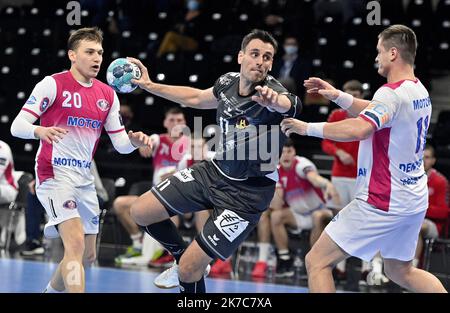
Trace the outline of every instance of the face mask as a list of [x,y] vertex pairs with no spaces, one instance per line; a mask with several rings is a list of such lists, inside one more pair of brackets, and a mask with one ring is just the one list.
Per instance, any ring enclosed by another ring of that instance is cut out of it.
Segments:
[[187,8],[190,10],[198,10],[199,6],[199,2],[195,0],[189,0],[187,3]]
[[297,53],[298,49],[298,47],[293,45],[285,45],[284,48],[285,52],[289,55],[291,55]]

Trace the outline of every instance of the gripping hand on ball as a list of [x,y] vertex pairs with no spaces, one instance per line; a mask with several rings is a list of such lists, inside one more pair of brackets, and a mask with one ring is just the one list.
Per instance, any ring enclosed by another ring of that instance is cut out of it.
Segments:
[[129,57],[127,57],[128,61],[138,66],[141,72],[141,78],[139,79],[132,79],[131,81],[132,83],[137,85],[141,88],[145,90],[149,91],[150,87],[149,86],[153,83],[150,78],[148,72],[147,68],[143,65],[141,61],[135,58]]

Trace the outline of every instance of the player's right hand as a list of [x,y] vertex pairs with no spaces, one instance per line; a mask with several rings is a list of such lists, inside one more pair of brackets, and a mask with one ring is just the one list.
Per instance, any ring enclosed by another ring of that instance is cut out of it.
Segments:
[[149,77],[148,71],[146,67],[143,65],[141,61],[135,58],[129,57],[127,57],[128,61],[138,66],[141,72],[141,78],[139,79],[132,79],[131,81],[132,83],[137,85],[141,88],[147,90],[149,90],[149,86],[152,82]]
[[50,144],[54,142],[58,143],[60,139],[62,139],[68,132],[69,131],[65,129],[60,127],[44,127],[40,126],[35,129],[35,135],[40,139],[45,141]]
[[319,78],[315,77],[311,77],[306,80],[304,80],[304,86],[306,87],[307,93],[313,93],[311,94],[317,93],[323,96],[329,100],[333,101],[337,99],[339,95],[339,90],[333,87],[332,85],[325,81]]

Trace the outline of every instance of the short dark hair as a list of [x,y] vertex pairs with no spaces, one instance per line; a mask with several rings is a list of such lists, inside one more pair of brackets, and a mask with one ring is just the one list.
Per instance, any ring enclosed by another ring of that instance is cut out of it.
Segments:
[[398,25],[393,25],[382,31],[377,37],[382,40],[382,44],[386,50],[394,47],[398,49],[403,60],[408,64],[413,65],[415,59],[417,47],[418,45],[416,35],[412,29],[404,25],[396,24]]
[[181,114],[185,115],[184,114],[183,110],[179,107],[170,107],[170,108],[166,110],[165,115],[166,118],[169,114]]
[[90,27],[88,28],[82,28],[77,30],[71,34],[68,40],[67,44],[68,50],[75,50],[78,48],[80,41],[84,40],[98,42],[98,43],[102,43],[103,39],[103,32],[97,27]]
[[359,91],[362,95],[363,91],[363,86],[361,82],[357,80],[348,80],[343,86],[343,90],[346,90]]
[[287,138],[283,146],[284,147],[291,147],[295,149],[295,145],[294,142],[291,138]]
[[243,38],[241,45],[241,50],[245,52],[245,49],[251,40],[255,39],[259,39],[265,43],[268,43],[272,45],[274,49],[275,54],[276,53],[278,49],[278,44],[275,38],[268,32],[263,30],[257,29],[253,29],[252,31]]

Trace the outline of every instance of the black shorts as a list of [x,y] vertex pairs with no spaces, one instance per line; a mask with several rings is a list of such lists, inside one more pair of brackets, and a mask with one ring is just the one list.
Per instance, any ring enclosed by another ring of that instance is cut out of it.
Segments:
[[219,258],[223,260],[230,256],[245,239],[258,222],[261,214],[267,209],[273,197],[275,188],[275,181],[265,177],[250,178],[245,181],[235,181],[227,178],[221,174],[211,161],[203,161],[188,168],[178,172],[151,189],[152,192],[166,208],[170,215],[178,215],[186,213],[212,209],[212,214],[205,224],[203,229],[196,239],[198,243],[207,254],[213,258]]

